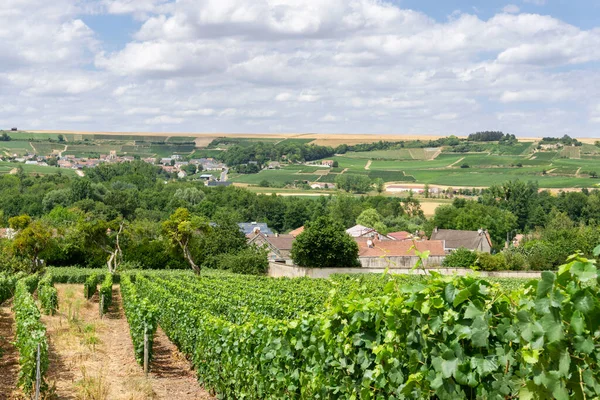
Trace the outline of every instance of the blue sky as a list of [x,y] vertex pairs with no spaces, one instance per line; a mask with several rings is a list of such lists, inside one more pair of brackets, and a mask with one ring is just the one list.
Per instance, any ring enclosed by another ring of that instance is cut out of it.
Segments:
[[0,50],[6,56],[0,68],[0,126],[17,126],[32,129],[192,132],[277,132],[467,134],[476,130],[501,129],[521,136],[564,135],[600,137],[600,2],[579,0],[450,1],[416,0],[188,0],[85,0],[22,0],[0,6],[0,25],[12,27],[0,33]]

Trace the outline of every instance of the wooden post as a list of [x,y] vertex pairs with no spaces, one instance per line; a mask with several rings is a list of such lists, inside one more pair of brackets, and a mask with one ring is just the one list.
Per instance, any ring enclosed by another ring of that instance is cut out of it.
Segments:
[[147,327],[145,324],[144,331],[144,364],[143,369],[144,367],[144,372],[147,376],[148,372],[149,352],[149,343],[148,338]]
[[38,343],[37,347],[36,368],[36,377],[35,396],[35,400],[39,400],[40,398],[41,382],[41,354],[40,344]]
[[104,294],[101,295],[99,311],[100,317],[102,320],[103,316],[104,299]]

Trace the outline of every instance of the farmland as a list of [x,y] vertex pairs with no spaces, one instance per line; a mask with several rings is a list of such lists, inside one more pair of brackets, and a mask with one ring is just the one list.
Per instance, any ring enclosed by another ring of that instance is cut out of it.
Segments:
[[[6,353],[0,362],[14,360],[16,366],[6,370],[0,382],[1,391],[13,395],[33,393],[36,376],[36,345],[40,343],[42,394],[52,388],[57,397],[82,397],[86,386],[95,385],[102,399],[127,399],[136,393],[148,398],[211,399],[214,392],[219,398],[284,399],[321,397],[328,398],[478,398],[481,392],[502,397],[523,394],[525,390],[553,393],[557,384],[566,396],[581,392],[590,397],[600,394],[596,348],[565,345],[593,340],[594,318],[600,311],[597,303],[558,308],[551,322],[542,306],[553,296],[598,297],[598,285],[589,284],[591,277],[596,281],[596,266],[582,258],[562,267],[558,277],[548,271],[525,292],[525,280],[406,275],[335,275],[328,279],[277,279],[205,270],[200,278],[188,271],[152,271],[123,273],[115,276],[98,269],[52,268],[43,277],[0,274],[0,303],[14,296],[13,309],[0,306],[0,345]],[[587,377],[572,385],[564,369],[557,370],[558,360],[567,361]],[[546,341],[568,351],[541,355],[534,364],[529,353],[539,354]],[[533,380],[537,367],[551,370],[556,384]],[[545,326],[536,337],[526,333],[536,326]],[[423,377],[416,387],[411,380],[416,373]],[[149,349],[144,351],[144,334],[148,337]],[[149,376],[143,373],[147,354]],[[5,337],[15,338],[14,347]],[[12,329],[11,321],[16,319],[16,331]],[[22,377],[17,384],[19,369]]]
[[[13,140],[0,143],[0,150],[5,157],[14,156],[21,157],[27,154],[56,155],[96,158],[101,154],[115,153],[120,156],[128,155],[144,158],[161,158],[177,154],[186,158],[219,157],[234,146],[248,147],[260,142],[267,145],[288,144],[306,145],[315,144],[334,146],[345,144],[369,143],[378,140],[408,140],[399,148],[367,151],[350,151],[328,157],[338,163],[338,168],[325,168],[315,165],[303,165],[298,162],[287,164],[283,162],[281,169],[265,169],[256,174],[237,174],[232,170],[227,180],[242,185],[258,185],[268,181],[271,187],[279,187],[308,183],[322,183],[333,184],[340,174],[359,175],[367,176],[373,180],[380,178],[386,183],[409,182],[457,187],[470,186],[484,187],[499,183],[507,179],[536,180],[542,188],[572,188],[595,187],[599,182],[593,176],[600,174],[600,149],[593,144],[585,143],[577,147],[569,146],[540,151],[536,141],[522,141],[510,144],[492,142],[472,143],[478,151],[455,152],[448,146],[434,147],[418,147],[419,143],[409,140],[420,140],[421,146],[424,142],[438,138],[434,136],[382,136],[299,134],[266,134],[254,135],[232,134],[228,135],[125,133],[91,132],[40,132],[7,132]],[[48,173],[52,170],[33,171],[28,167],[28,172]],[[312,164],[319,164],[321,160],[315,160]]]

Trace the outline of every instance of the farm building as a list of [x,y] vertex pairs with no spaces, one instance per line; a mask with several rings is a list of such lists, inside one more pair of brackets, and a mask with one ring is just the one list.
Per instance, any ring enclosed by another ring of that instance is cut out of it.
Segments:
[[437,240],[444,242],[444,247],[447,253],[460,248],[464,248],[473,251],[485,252],[490,253],[492,246],[492,242],[487,230],[480,229],[477,231],[455,230],[445,229],[439,229],[436,227],[432,233],[431,237],[431,241]]
[[394,240],[384,235],[381,234],[374,229],[359,224],[347,229],[346,232],[347,233],[354,238],[376,238],[380,240]]
[[291,235],[267,235],[259,232],[249,239],[248,243],[260,247],[266,248],[268,251],[268,261],[281,262],[291,263],[291,251],[293,242],[296,238]]
[[421,252],[430,251],[430,255],[425,262],[425,266],[440,265],[444,259],[446,255],[443,241],[436,240],[415,242],[409,241],[382,241],[371,239],[355,238],[356,241],[359,246],[359,259],[362,268],[410,268],[414,267],[420,258],[415,252],[415,249]]
[[239,228],[246,236],[255,234],[259,232],[266,235],[274,235],[274,232],[270,229],[266,223],[251,222],[249,223],[238,223]]
[[296,229],[291,231],[289,234],[295,237],[296,237],[302,233],[303,231],[304,233],[304,226],[302,226]]

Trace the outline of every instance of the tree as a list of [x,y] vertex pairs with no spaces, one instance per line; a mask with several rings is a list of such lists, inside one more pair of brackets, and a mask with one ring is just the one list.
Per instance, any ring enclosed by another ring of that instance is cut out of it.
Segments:
[[425,184],[424,187],[424,196],[425,198],[429,198],[430,196],[430,188],[429,184]]
[[384,191],[385,187],[385,183],[383,179],[381,178],[376,178],[375,181],[375,186],[378,193],[380,194]]
[[59,134],[57,138],[59,142],[64,142],[64,136],[61,134]]
[[292,258],[296,264],[303,267],[316,268],[355,267],[359,266],[358,255],[358,246],[354,239],[347,234],[342,224],[328,217],[319,217],[318,219],[305,225],[305,230],[297,237],[292,246],[291,254]]
[[17,234],[12,244],[13,248],[17,254],[31,261],[34,271],[41,266],[38,256],[46,247],[52,236],[51,232],[41,221],[36,221],[29,224]]
[[90,253],[96,248],[96,254],[100,259],[100,254],[104,253],[104,260],[110,273],[115,273],[122,259],[122,251],[120,245],[120,237],[125,225],[125,220],[114,220],[109,223],[102,219],[89,219],[90,215],[88,215],[88,220],[83,220],[78,223],[77,229],[85,249]]
[[385,233],[386,229],[382,216],[373,208],[368,208],[361,213],[356,220],[356,223],[370,228],[374,229],[380,233]]
[[173,244],[179,246],[183,253],[185,259],[196,274],[200,274],[201,268],[195,261],[192,254],[191,247],[196,235],[208,229],[208,223],[202,219],[191,215],[188,209],[184,208],[178,208],[167,220],[163,222],[163,232],[169,237]]
[[20,230],[24,229],[29,226],[32,222],[32,218],[28,215],[22,215],[18,216],[14,216],[16,217],[9,218],[8,223],[9,223],[9,227],[14,230]]

